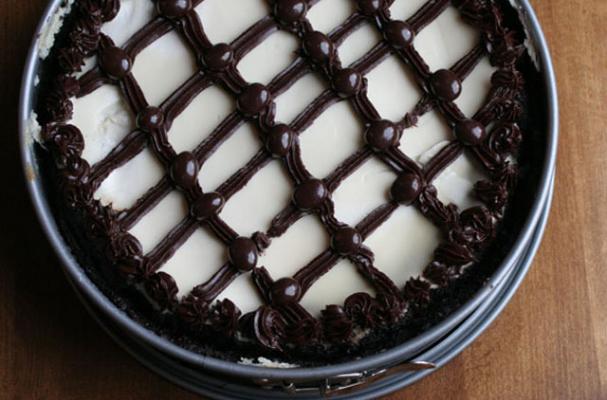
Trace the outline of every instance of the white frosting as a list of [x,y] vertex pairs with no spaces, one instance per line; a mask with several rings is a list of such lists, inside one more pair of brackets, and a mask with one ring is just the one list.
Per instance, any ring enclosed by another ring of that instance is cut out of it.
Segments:
[[230,43],[248,28],[261,19],[269,14],[270,10],[269,6],[266,1],[262,0],[204,0],[196,9],[202,20],[206,34],[211,41],[215,43],[223,42]]
[[[211,191],[215,189],[247,163],[261,148],[261,144],[253,125],[247,123],[236,130],[217,150],[207,161],[203,166],[198,180],[205,191]],[[198,114],[198,119],[204,118],[204,115]]]
[[153,45],[146,48],[138,55],[134,61],[132,72],[140,85],[147,100],[150,104],[159,105],[172,94],[174,90],[195,74],[197,70],[196,61],[192,51],[187,48],[177,32],[173,31],[158,39]]
[[117,86],[105,85],[89,95],[75,101],[73,120],[82,132],[86,145],[83,152],[83,157],[91,163],[100,162],[135,126],[135,122]]
[[138,238],[141,243],[144,253],[151,251],[174,227],[177,222],[183,220],[187,214],[187,203],[181,193],[173,191],[161,201],[155,208],[145,215],[131,231],[134,236]]
[[382,37],[376,28],[369,24],[365,24],[347,37],[338,49],[338,54],[343,66],[350,65],[363,56],[382,40]]
[[240,359],[239,363],[245,365],[251,365],[262,366],[268,368],[295,368],[299,366],[296,364],[292,364],[283,362],[279,362],[262,357],[259,357],[256,359],[243,358]]
[[[463,22],[459,13],[454,7],[448,7],[444,12],[440,14],[436,20],[416,35],[414,43],[415,47],[432,71],[444,68],[449,68],[465,55],[474,45],[480,42],[480,35],[478,31],[469,25]],[[452,27],[457,26],[455,30]]]
[[399,60],[397,56],[391,56],[378,66],[367,75],[368,83],[368,97],[375,106],[382,118],[396,121],[402,119],[407,112],[411,111],[421,98],[421,91],[415,83],[412,77],[412,73],[404,63]]
[[[321,310],[328,304],[341,303],[350,295],[357,292],[365,292],[374,293],[374,289],[357,271],[356,266],[347,260],[340,260],[334,267],[311,286],[301,300],[301,304],[310,312],[314,315],[320,315]],[[330,293],[330,297],[326,296]]]
[[328,87],[321,77],[314,74],[307,74],[299,80],[276,99],[276,119],[285,123],[290,123],[298,115],[315,99]]
[[[419,274],[430,259],[439,239],[438,230],[413,207],[399,207],[390,219],[364,242],[376,253],[375,265],[399,285]],[[316,177],[323,178],[363,144],[363,126],[347,101],[332,106],[300,135],[303,162]],[[294,186],[279,161],[272,161],[255,176],[248,185],[229,199],[220,216],[241,235],[267,230],[273,217],[289,203]],[[105,86],[74,102],[73,123],[81,128],[86,142],[84,157],[92,163],[99,161],[134,127],[134,119],[114,87]],[[159,39],[136,58],[133,71],[150,103],[158,106],[181,84],[194,74],[196,66],[193,54],[175,32]],[[396,176],[385,164],[373,157],[345,180],[333,195],[337,219],[353,225],[378,206],[387,202],[389,189]],[[316,216],[305,216],[274,241],[259,261],[275,279],[293,274],[329,246],[328,234]],[[161,269],[175,277],[181,297],[209,278],[226,262],[226,249],[212,234],[201,228],[197,230]],[[235,108],[235,100],[220,88],[209,88],[198,95],[174,122],[168,136],[176,151],[193,150]],[[390,57],[368,74],[369,97],[383,117],[398,121],[414,107],[421,95],[406,67],[395,57]],[[478,36],[450,9],[418,35],[414,44],[433,69],[447,68],[477,43]],[[109,175],[94,196],[117,209],[128,208],[164,175],[164,171],[149,149]],[[232,41],[248,27],[269,13],[264,0],[206,0],[197,7],[209,39],[214,42]],[[205,191],[212,191],[240,168],[262,147],[253,124],[244,124],[205,162],[198,179]],[[241,61],[238,68],[247,80],[266,83],[294,60],[297,41],[291,34],[276,32]],[[319,279],[302,299],[302,305],[317,314],[326,304],[340,303],[354,291],[374,291],[349,262],[341,261],[328,273]],[[180,192],[173,192],[132,228],[131,233],[141,241],[144,251],[149,252],[186,216],[187,206]],[[400,148],[421,166],[453,137],[439,113],[434,111],[420,118],[417,126],[405,131]],[[441,200],[465,207],[476,204],[470,196],[472,185],[483,176],[467,156],[463,156],[439,175],[435,183]],[[323,77],[309,74],[277,98],[277,120],[288,123],[329,86]],[[119,45],[152,17],[150,0],[124,0],[118,18],[103,28]],[[493,68],[484,60],[465,82],[458,104],[468,116],[483,103]],[[323,0],[309,10],[309,18],[316,29],[328,32],[350,15],[354,2],[347,0]],[[345,65],[350,64],[375,45],[381,38],[372,26],[365,26],[350,36],[338,50]],[[261,302],[248,274],[239,277],[219,298],[230,298],[245,312],[255,309]],[[424,2],[399,0],[391,7],[395,18],[408,18]]]
[[335,214],[338,219],[350,225],[355,225],[376,208],[386,203],[387,195],[390,188],[397,176],[388,166],[378,159],[371,158],[341,184],[333,194],[333,199],[335,203]]
[[308,11],[307,16],[313,27],[318,31],[325,33],[329,32],[342,23],[351,15],[356,11],[356,7],[355,2],[348,0],[323,0]]
[[302,133],[300,141],[301,146],[302,158],[309,171],[315,176],[324,177],[334,170],[342,161],[362,147],[364,143],[364,127],[361,121],[357,118],[351,105],[347,102],[341,102],[333,105],[316,119],[312,125]]
[[[222,216],[236,231],[243,235],[250,235],[259,230],[267,229],[272,218],[288,205],[292,192],[292,183],[280,162],[274,161],[260,171],[251,179],[250,183],[232,197],[223,209]],[[270,192],[274,201],[268,202],[268,196]]]
[[[206,138],[229,114],[232,110],[233,100],[223,89],[213,86],[200,93],[180,115],[175,119],[168,133],[170,141],[176,152],[180,152],[192,150]],[[200,118],[200,110],[205,110],[205,118]],[[191,121],[197,121],[193,125]]]
[[[486,100],[485,96],[489,91],[491,87],[491,75],[495,72],[495,68],[490,63],[488,57],[484,57],[479,63],[462,83],[462,93],[454,102],[467,117],[472,117],[478,109],[482,107]],[[472,88],[472,90],[467,89]]]
[[162,267],[162,271],[166,272],[173,276],[179,286],[180,294],[186,294],[196,285],[204,282],[210,278],[225,261],[224,246],[213,234],[205,229],[198,229],[194,233],[188,240],[186,245],[182,246],[166,264]]
[[55,37],[63,25],[64,18],[70,11],[75,0],[68,0],[68,1],[59,6],[55,12],[51,14],[45,22],[44,26],[39,35],[37,41],[38,54],[41,59],[45,59],[50,53],[55,41]]
[[399,149],[422,165],[427,163],[432,155],[436,154],[435,150],[437,145],[442,145],[453,138],[453,134],[446,121],[439,111],[434,110],[425,114],[419,118],[417,125],[405,130],[401,139]]
[[148,148],[136,156],[123,166],[113,171],[101,185],[95,194],[95,197],[101,200],[104,205],[111,204],[114,208],[119,210],[128,208],[135,204],[136,200],[142,196],[146,191],[160,180],[164,174],[164,170],[160,162],[155,156],[152,150]]
[[[290,65],[296,58],[296,53],[299,43],[295,36],[283,31],[279,31],[272,34],[243,58],[238,65],[238,70],[245,79],[250,82],[258,82],[263,84],[267,84],[276,76]],[[264,60],[264,68],[259,68],[259,60]]]
[[412,207],[399,207],[387,221],[364,242],[375,252],[375,264],[399,286],[403,286],[411,276],[418,276],[431,259],[431,255],[435,248],[440,238],[439,230],[418,211]]
[[25,131],[25,135],[27,143],[33,143],[34,141],[41,142],[41,127],[38,121],[38,117],[36,113],[32,111],[29,116],[26,122],[24,127]]
[[120,0],[120,10],[117,16],[102,27],[102,32],[110,36],[117,46],[121,46],[134,34],[152,19],[154,15],[154,4],[152,1],[130,0]]
[[395,0],[390,8],[391,18],[399,20],[405,20],[409,18],[424,5],[428,1],[424,0]]

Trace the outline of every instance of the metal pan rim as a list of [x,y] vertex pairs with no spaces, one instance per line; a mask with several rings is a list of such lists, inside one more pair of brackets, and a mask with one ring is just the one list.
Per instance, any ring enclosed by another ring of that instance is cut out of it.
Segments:
[[[418,337],[384,352],[357,360],[323,367],[282,369],[243,365],[190,352],[160,337],[133,321],[102,294],[89,279],[80,267],[63,240],[55,222],[39,179],[28,179],[27,184],[37,215],[48,238],[63,264],[66,272],[87,295],[90,300],[106,314],[111,316],[122,328],[137,336],[140,340],[170,355],[211,371],[248,378],[288,378],[309,379],[371,369],[376,365],[394,363],[405,358],[413,351],[439,338],[479,306],[496,285],[511,269],[513,265],[520,257],[532,236],[549,193],[550,178],[553,172],[556,158],[558,131],[558,107],[555,76],[545,39],[533,10],[527,0],[518,0],[524,17],[527,21],[531,38],[537,46],[547,92],[547,131],[548,139],[546,155],[537,196],[531,209],[530,215],[515,244],[497,272],[491,279],[488,285],[482,289],[467,303],[438,325]],[[19,114],[21,151],[23,168],[30,172],[37,164],[31,148],[31,140],[28,136],[26,127],[32,108],[36,73],[39,63],[35,39],[30,49],[23,76]],[[39,35],[44,24],[60,4],[62,0],[52,0],[46,10],[36,31]]]
[[[439,368],[447,364],[473,342],[500,314],[507,305],[530,269],[533,258],[538,249],[548,219],[552,193],[551,193],[534,234],[534,238],[526,249],[525,254],[506,278],[478,309],[445,338],[419,355],[417,359],[430,360]],[[133,348],[123,336],[109,327],[86,300],[82,299],[85,306],[95,319],[119,345],[146,367],[168,380],[193,392],[219,399],[239,399],[247,400],[257,398],[262,394],[268,399],[293,398],[304,399],[317,398],[312,394],[294,396],[278,392],[266,392],[258,388],[227,384],[219,378],[202,377],[178,364],[177,360],[168,360],[166,355],[160,356],[166,358],[162,366],[163,360],[153,353],[159,351],[143,347],[139,349]],[[343,400],[350,399],[375,399],[415,383],[438,369],[424,371],[402,373],[386,377],[368,386],[361,386],[361,390],[343,394],[337,393],[330,398]],[[84,295],[78,291],[80,297]],[[182,371],[180,376],[177,371]]]

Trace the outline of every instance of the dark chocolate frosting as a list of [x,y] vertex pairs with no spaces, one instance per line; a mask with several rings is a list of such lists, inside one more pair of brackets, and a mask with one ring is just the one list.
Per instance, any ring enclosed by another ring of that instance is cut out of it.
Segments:
[[[239,334],[267,350],[281,352],[291,346],[352,341],[354,328],[372,329],[396,323],[410,310],[430,301],[432,286],[443,287],[459,277],[466,266],[472,264],[493,239],[517,177],[516,165],[507,160],[517,151],[524,135],[517,122],[521,115],[524,81],[516,63],[523,53],[519,35],[504,23],[501,1],[493,0],[432,0],[406,21],[393,20],[388,9],[392,0],[357,0],[358,10],[328,35],[314,30],[305,15],[317,0],[271,0],[272,14],[260,20],[230,44],[210,42],[194,9],[203,0],[157,0],[157,16],[119,48],[100,31],[101,25],[117,16],[120,0],[77,0],[68,44],[59,50],[56,57],[62,71],[50,92],[46,93],[43,137],[61,175],[61,190],[68,205],[80,209],[94,229],[94,240],[105,243],[116,272],[132,283],[141,283],[160,310],[171,312],[193,332],[213,331],[234,339]],[[421,278],[413,278],[400,289],[374,265],[374,254],[362,242],[401,205],[413,205],[443,232],[443,240]],[[85,96],[104,84],[117,85],[137,119],[137,127],[106,158],[91,166],[81,157],[85,142],[78,128],[66,123],[72,115],[71,96]],[[324,179],[315,178],[302,162],[298,137],[326,108],[338,101],[349,101],[366,125],[365,145]],[[293,201],[273,220],[269,230],[243,238],[219,217],[222,206],[273,158],[280,159],[294,184]],[[157,107],[149,105],[131,69],[138,54],[158,38],[175,29],[198,57],[200,70]],[[371,157],[378,157],[398,175],[391,189],[391,199],[352,228],[337,220],[331,196],[340,183]],[[331,246],[292,276],[274,281],[257,257],[303,215],[316,214],[332,238]],[[468,22],[480,30],[480,43],[450,68],[432,72],[415,49],[414,36],[452,4]],[[175,280],[159,269],[199,226],[208,227],[227,248],[227,262],[207,281],[178,302]],[[237,108],[192,152],[175,153],[166,136],[170,125],[196,95],[212,85],[218,85],[233,95]],[[394,53],[412,70],[424,97],[401,121],[383,121],[367,95],[366,74],[377,64]],[[130,208],[118,213],[92,197],[104,178],[148,147],[152,149],[166,170],[165,177]],[[265,147],[214,192],[205,192],[197,180],[198,172],[217,147],[245,121],[255,123]],[[278,28],[296,35],[302,45],[296,61],[266,85],[245,81],[236,67],[239,61],[262,40]],[[352,293],[342,305],[327,305],[318,319],[311,315],[298,303],[310,287],[343,257],[351,261],[377,294]],[[461,211],[453,204],[444,205],[431,182],[466,150],[485,168],[489,178],[476,184],[475,193],[484,206]],[[128,230],[174,188],[180,189],[190,206],[190,214],[147,255]],[[397,148],[401,138],[420,116],[432,110],[440,112],[455,132],[453,140],[422,168]],[[310,70],[321,74],[331,87],[314,100],[289,126],[276,120],[274,99]],[[491,80],[492,88],[483,107],[469,120],[453,101],[461,94],[462,82],[485,55],[497,70]],[[346,37],[363,24],[373,24],[385,39],[352,65],[344,69],[336,50]],[[254,312],[243,315],[230,299],[216,301],[217,296],[240,274],[250,274],[265,303]],[[98,65],[77,79],[72,77],[91,55],[98,55]]]

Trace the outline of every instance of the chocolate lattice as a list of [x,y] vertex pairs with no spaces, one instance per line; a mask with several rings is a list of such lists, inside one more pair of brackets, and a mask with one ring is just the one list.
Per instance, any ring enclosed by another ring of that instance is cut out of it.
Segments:
[[[504,25],[499,7],[490,0],[431,0],[406,21],[392,20],[389,12],[390,0],[358,0],[358,10],[328,35],[315,31],[305,15],[317,0],[271,0],[272,14],[254,24],[231,43],[211,43],[194,8],[203,0],[157,0],[157,16],[119,48],[99,30],[103,22],[114,18],[119,8],[119,0],[83,0],[78,3],[78,17],[70,45],[58,55],[65,74],[58,79],[56,89],[49,97],[49,122],[45,127],[45,137],[65,178],[63,184],[69,203],[82,208],[108,243],[111,257],[126,277],[142,283],[161,307],[173,310],[194,330],[214,330],[233,336],[237,331],[267,348],[280,351],[288,344],[350,340],[354,327],[368,328],[400,320],[410,305],[429,301],[431,284],[445,286],[475,260],[494,235],[517,171],[508,159],[520,142],[521,133],[515,122],[522,112],[518,99],[523,81],[515,65],[522,52],[514,34]],[[402,290],[374,265],[373,252],[362,242],[401,205],[412,205],[442,231],[444,238],[421,278],[412,278]],[[70,95],[83,96],[106,84],[117,85],[137,119],[137,129],[126,136],[104,159],[92,166],[80,157],[85,143],[77,127],[65,124],[71,113]],[[331,105],[339,101],[348,101],[366,126],[366,145],[350,156],[324,179],[315,178],[304,166],[297,136]],[[274,218],[268,231],[241,238],[219,215],[224,204],[273,158],[281,160],[295,187],[292,202]],[[158,107],[150,106],[130,69],[137,55],[158,38],[175,29],[199,59],[199,70]],[[392,200],[374,210],[353,228],[335,218],[331,196],[340,183],[371,157],[377,157],[399,175],[391,188]],[[276,281],[257,262],[258,255],[302,216],[316,214],[331,237],[331,246],[293,275]],[[453,2],[465,19],[482,30],[481,41],[451,68],[432,72],[414,47],[414,37]],[[176,283],[170,275],[157,271],[199,227],[208,227],[227,248],[228,260],[209,280],[197,286],[179,302]],[[213,85],[218,85],[233,95],[238,107],[192,152],[176,153],[166,137],[172,122],[200,92]],[[399,121],[384,121],[367,96],[365,74],[393,53],[409,66],[423,94],[418,104]],[[117,212],[93,199],[93,193],[109,174],[149,147],[167,171],[165,177],[127,210]],[[218,147],[244,122],[253,122],[265,147],[214,192],[205,192],[197,180],[199,170]],[[352,293],[343,306],[327,305],[319,320],[307,312],[298,302],[310,287],[342,258],[350,260],[377,292],[375,298],[365,293]],[[296,60],[267,85],[246,82],[237,69],[238,62],[271,33],[280,29],[298,36],[302,48]],[[460,212],[455,205],[442,204],[431,181],[466,150],[488,171],[490,179],[476,184],[477,198],[485,204]],[[127,231],[176,187],[184,194],[191,212],[148,254],[143,254],[140,243]],[[437,109],[453,129],[454,139],[421,168],[397,147],[422,114]],[[321,74],[331,85],[288,125],[276,121],[274,99],[311,70]],[[497,69],[492,78],[492,88],[483,107],[468,120],[453,101],[461,94],[461,83],[486,54]],[[351,66],[342,67],[336,48],[364,23],[374,24],[384,39]],[[249,274],[265,302],[257,311],[243,316],[231,300],[214,301],[240,274]],[[97,54],[99,65],[76,80],[70,75],[81,69],[85,56]]]

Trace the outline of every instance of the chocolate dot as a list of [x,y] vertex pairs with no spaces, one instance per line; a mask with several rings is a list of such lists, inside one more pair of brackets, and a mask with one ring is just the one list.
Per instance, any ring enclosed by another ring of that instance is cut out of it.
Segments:
[[386,120],[382,120],[373,123],[366,129],[365,136],[366,142],[376,151],[380,152],[385,151],[394,146],[398,143],[400,132],[397,126],[391,122]]
[[410,205],[417,199],[422,189],[422,182],[420,178],[417,174],[407,172],[400,175],[393,184],[391,188],[391,195],[394,200],[405,205]]
[[311,210],[319,208],[328,196],[328,192],[327,189],[322,181],[317,179],[311,179],[299,185],[295,190],[293,197],[294,202],[296,206],[303,210]]
[[302,294],[302,290],[301,286],[298,281],[292,278],[285,277],[278,280],[272,285],[270,294],[272,302],[276,304],[287,304],[291,303],[296,302],[301,298]]
[[198,221],[202,221],[214,215],[217,215],[222,209],[225,203],[224,199],[219,193],[213,192],[208,192],[210,193],[205,193],[192,203],[190,210],[191,215]]
[[465,145],[469,146],[473,146],[478,145],[482,143],[486,136],[486,131],[484,126],[480,123],[474,120],[469,119],[458,122],[454,129],[456,137]]
[[229,259],[233,266],[242,272],[247,272],[252,270],[256,266],[258,257],[256,244],[252,239],[245,237],[239,237],[234,239],[230,245],[228,251]]
[[451,70],[442,69],[435,72],[430,78],[430,82],[432,90],[436,96],[445,101],[454,101],[460,94],[462,89],[460,80],[458,78]]
[[240,95],[237,101],[237,107],[245,116],[254,116],[258,114],[268,105],[271,100],[271,95],[264,85],[257,83],[248,86]]
[[224,43],[219,43],[208,49],[203,56],[203,64],[213,71],[219,71],[223,70],[228,67],[233,60],[233,51],[232,47],[228,44]]
[[371,16],[378,12],[382,8],[384,7],[384,0],[358,0],[358,8],[364,15]]
[[333,86],[336,91],[341,97],[346,98],[355,95],[359,92],[363,85],[363,78],[361,74],[357,71],[353,69],[349,68],[345,68],[336,72],[333,77]]
[[302,20],[305,16],[307,12],[308,8],[307,2],[303,0],[277,0],[274,9],[274,13],[277,18],[282,22],[287,24],[291,24],[298,21]]
[[344,227],[339,229],[334,233],[331,244],[333,248],[337,252],[342,255],[349,255],[355,253],[359,249],[361,245],[363,240],[360,234],[356,229],[349,227]]
[[402,49],[408,47],[413,41],[414,37],[414,33],[408,24],[402,21],[393,20],[389,22],[386,26],[384,32],[385,37],[390,43],[393,47]]
[[137,117],[137,126],[142,130],[149,133],[159,129],[164,122],[164,114],[162,110],[156,107],[150,106],[140,112]]
[[197,179],[199,170],[198,163],[193,154],[189,152],[183,152],[176,156],[172,163],[170,171],[172,180],[174,181],[177,186],[183,189],[187,189],[194,185]]
[[275,157],[283,157],[287,155],[293,143],[295,135],[294,134],[290,127],[284,124],[280,124],[273,127],[267,134],[265,141],[266,149]]
[[191,0],[159,0],[156,4],[157,9],[158,13],[167,18],[172,19],[176,19],[184,17],[192,8],[192,4]]
[[334,52],[334,46],[331,40],[327,36],[320,32],[316,31],[313,31],[306,34],[303,39],[303,47],[305,52],[314,62],[323,63],[329,60],[332,56]]
[[103,49],[100,55],[99,64],[101,69],[112,79],[117,80],[123,79],[130,71],[132,66],[132,60],[126,51],[118,47],[108,47]]

